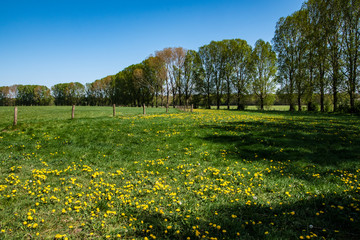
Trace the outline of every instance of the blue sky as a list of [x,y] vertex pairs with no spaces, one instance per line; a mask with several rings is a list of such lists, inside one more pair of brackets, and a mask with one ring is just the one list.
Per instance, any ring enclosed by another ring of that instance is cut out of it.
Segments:
[[276,23],[280,17],[288,15],[301,8],[303,0],[259,0],[255,1],[247,0],[192,0],[125,1],[99,0],[48,0],[44,1],[26,0],[0,0],[0,86],[6,86],[16,84],[38,84],[50,87],[58,83],[77,81],[84,84],[118,72],[129,65],[141,62],[151,54],[166,47],[180,47],[197,50],[201,46],[209,43],[213,40],[240,38],[245,40],[252,45],[260,38],[270,42],[274,33]]

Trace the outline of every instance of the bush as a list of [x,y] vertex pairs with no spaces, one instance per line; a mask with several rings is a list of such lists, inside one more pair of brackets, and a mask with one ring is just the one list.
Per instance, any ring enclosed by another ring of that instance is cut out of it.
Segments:
[[331,102],[331,100],[330,102],[327,98],[324,103],[324,108],[325,112],[329,112],[333,111],[333,106]]

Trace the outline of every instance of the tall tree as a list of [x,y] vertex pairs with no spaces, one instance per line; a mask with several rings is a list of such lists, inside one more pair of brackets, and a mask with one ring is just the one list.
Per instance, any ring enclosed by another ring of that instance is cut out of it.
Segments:
[[201,75],[200,77],[201,71],[201,61],[199,56],[197,52],[193,50],[189,50],[186,54],[184,65],[184,78],[183,76],[184,81],[182,85],[183,85],[184,89],[183,91],[184,93],[184,101],[186,106],[190,105],[189,104],[189,100],[194,92],[196,83],[200,81]]
[[173,49],[173,57],[172,74],[174,82],[173,89],[174,87],[175,91],[173,91],[173,97],[175,101],[175,95],[177,90],[178,105],[182,105],[182,99],[183,91],[184,85],[183,87],[184,67],[185,59],[187,50],[186,50],[181,47],[178,47]]
[[355,105],[356,91],[359,86],[360,68],[360,0],[341,0],[341,6],[343,13],[343,22],[341,30],[342,34],[342,40],[344,68],[344,73],[346,80],[346,85],[347,89],[350,99],[350,109],[353,113],[355,110]]
[[290,112],[295,110],[294,96],[295,88],[295,80],[297,48],[298,43],[299,39],[297,37],[297,31],[296,27],[294,23],[294,19],[291,15],[285,18],[283,17],[277,22],[274,39],[273,37],[274,48],[278,55],[278,80],[287,98],[288,102],[290,106]]
[[214,90],[214,82],[212,81],[214,73],[214,66],[212,62],[211,49],[209,45],[205,45],[199,48],[199,55],[201,62],[201,67],[203,74],[203,82],[199,82],[197,85],[197,90],[198,88],[199,93],[205,95],[205,104],[206,108],[211,108],[211,95],[213,94]]
[[211,59],[213,66],[214,72],[212,76],[213,76],[213,80],[215,88],[215,92],[217,109],[220,109],[221,99],[223,94],[224,84],[226,61],[226,49],[225,42],[223,41],[219,41],[217,42],[213,41],[209,44],[210,48],[210,53]]
[[274,92],[276,85],[275,78],[276,70],[276,60],[277,62],[276,54],[273,50],[269,42],[266,42],[260,39],[256,42],[255,47],[253,51],[252,57],[254,62],[254,68],[255,72],[252,87],[254,93],[257,97],[259,102],[260,108],[262,111],[264,108],[265,102],[268,98],[270,94]]
[[78,82],[72,82],[68,83],[60,83],[55,85],[51,88],[54,99],[54,103],[57,105],[69,105],[78,104],[82,102],[84,97],[85,97],[85,86]]
[[305,65],[307,43],[306,39],[307,23],[307,10],[300,10],[285,18],[280,18],[277,24],[274,38],[273,39],[275,51],[278,53],[278,80],[281,85],[283,90],[286,94],[290,107],[290,111],[295,111],[295,93],[296,93],[299,111],[301,111],[301,99],[306,90],[305,73],[306,66]]
[[252,76],[254,71],[252,57],[251,59],[252,53],[252,49],[250,45],[244,40],[239,39],[235,39],[230,41],[231,56],[231,60],[233,63],[234,71],[234,75],[232,81],[237,93],[237,110],[244,109],[244,103],[242,99],[249,91],[248,91]]
[[[166,78],[166,74],[165,63],[160,57],[156,56],[151,56],[148,58],[143,62],[145,69],[146,78],[147,84],[151,91],[155,96],[155,104],[157,108],[158,106],[158,97],[163,91],[163,86],[165,82]],[[161,100],[161,104],[162,106],[162,102]]]
[[315,84],[317,88],[320,93],[320,108],[323,113],[325,110],[325,93],[327,85],[327,81],[326,77],[329,68],[327,58],[328,60],[327,36],[327,32],[324,27],[326,23],[326,19],[322,17],[322,12],[326,7],[326,0],[309,0],[306,5],[309,12],[309,21],[312,26],[312,42],[308,44],[313,45],[314,55],[316,67],[316,72],[317,72]]
[[222,55],[225,63],[224,68],[223,80],[224,82],[224,89],[226,93],[226,101],[227,109],[230,109],[231,93],[232,95],[233,85],[233,79],[236,68],[235,67],[235,63],[234,59],[233,52],[236,48],[236,41],[233,39],[229,40],[224,40],[220,42],[223,46],[221,50],[219,51],[222,51]]
[[342,53],[341,40],[342,39],[341,32],[341,27],[343,24],[342,12],[341,11],[342,7],[341,0],[331,0],[333,1],[328,1],[326,7],[323,12],[323,18],[326,18],[326,23],[324,26],[326,30],[327,34],[328,50],[328,56],[330,65],[331,73],[331,85],[333,96],[333,111],[336,112],[338,108],[338,94],[340,90],[342,83],[343,78],[341,74],[342,62],[341,57]]
[[172,93],[172,99],[173,105],[175,108],[175,103],[176,93],[181,96],[177,99],[181,99],[182,92],[181,89],[181,82],[183,75],[183,70],[186,53],[186,50],[181,47],[176,48],[166,48],[160,51],[156,51],[155,55],[161,58],[165,65],[166,72],[165,85],[166,92],[167,96],[167,106],[169,102],[170,93]]

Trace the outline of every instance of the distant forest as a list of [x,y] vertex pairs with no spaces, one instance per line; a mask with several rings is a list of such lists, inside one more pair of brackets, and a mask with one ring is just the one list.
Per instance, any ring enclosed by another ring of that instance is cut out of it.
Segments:
[[252,48],[245,40],[237,39],[214,41],[195,50],[187,50],[181,47],[167,48],[156,52],[140,63],[131,65],[114,75],[110,75],[85,85],[77,82],[57,84],[51,87],[35,85],[17,85],[0,87],[0,105],[70,105],[74,104],[87,105],[107,105],[114,104],[126,106],[139,106],[143,104],[152,106],[179,105],[191,105],[207,108],[215,104],[219,109],[221,105],[236,105],[239,110],[244,109],[246,105],[255,104],[261,109],[273,104],[286,104],[290,106],[290,111],[302,110],[304,104],[309,111],[327,111],[360,112],[360,0],[308,0],[299,10],[288,16],[280,18],[276,25],[275,33],[271,43],[259,39]]

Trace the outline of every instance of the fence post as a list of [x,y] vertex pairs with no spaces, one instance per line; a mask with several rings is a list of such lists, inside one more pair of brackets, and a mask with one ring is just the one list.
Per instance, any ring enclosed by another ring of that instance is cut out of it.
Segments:
[[146,115],[145,102],[143,105],[143,115]]
[[74,117],[75,105],[72,105],[72,110],[71,119],[74,119]]
[[169,107],[167,102],[166,107],[166,113],[168,113],[168,107]]
[[116,115],[116,106],[117,105],[113,104],[113,117],[117,116]]
[[193,104],[191,104],[191,112],[193,112]]
[[17,106],[15,106],[14,111],[14,121],[13,125],[16,126],[17,124],[17,115],[18,111]]

